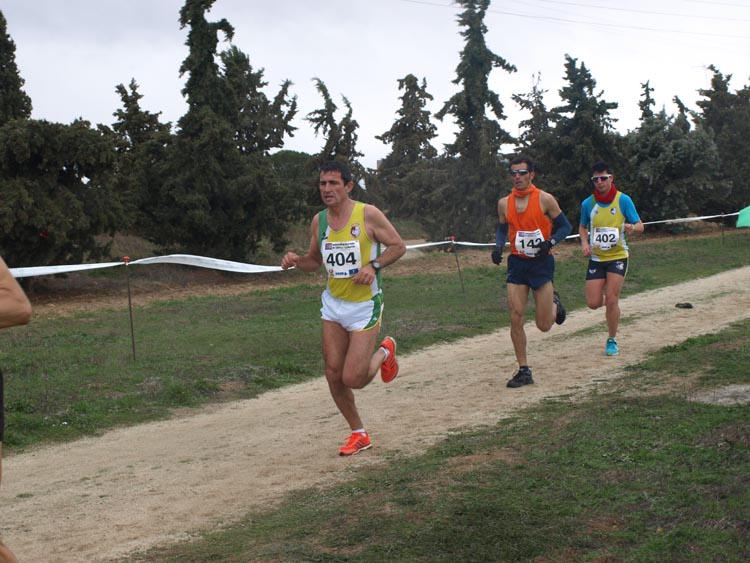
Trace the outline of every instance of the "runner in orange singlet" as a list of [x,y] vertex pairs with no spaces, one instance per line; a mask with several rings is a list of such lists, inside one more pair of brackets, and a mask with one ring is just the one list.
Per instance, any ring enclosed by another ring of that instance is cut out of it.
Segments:
[[512,193],[498,201],[498,225],[496,235],[496,246],[492,253],[492,259],[495,264],[501,264],[503,247],[509,240],[511,253],[508,259],[507,292],[511,324],[511,337],[519,368],[506,386],[513,388],[534,383],[526,352],[525,313],[530,289],[533,293],[536,306],[536,326],[543,332],[549,331],[554,323],[562,324],[566,317],[566,311],[553,285],[555,262],[550,250],[556,244],[565,239],[572,228],[554,196],[536,187],[533,183],[535,176],[533,162],[528,157],[520,156],[512,160],[509,170],[513,185]]

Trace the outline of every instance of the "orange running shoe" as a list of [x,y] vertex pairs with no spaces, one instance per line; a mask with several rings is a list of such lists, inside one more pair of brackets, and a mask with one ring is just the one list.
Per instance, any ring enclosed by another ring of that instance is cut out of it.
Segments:
[[346,444],[339,449],[339,456],[348,456],[356,454],[364,450],[371,448],[372,446],[368,433],[353,432],[349,438]]
[[398,375],[399,367],[396,355],[396,347],[397,349],[396,341],[391,337],[389,336],[384,339],[380,345],[380,347],[387,349],[389,353],[388,357],[381,365],[380,371],[383,382],[388,383],[392,381]]

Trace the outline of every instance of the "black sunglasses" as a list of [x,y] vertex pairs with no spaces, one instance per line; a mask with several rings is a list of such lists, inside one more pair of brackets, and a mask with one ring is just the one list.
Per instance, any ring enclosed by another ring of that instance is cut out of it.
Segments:
[[509,173],[512,176],[524,176],[528,174],[529,174],[529,170],[523,169],[519,169],[521,170],[510,170]]

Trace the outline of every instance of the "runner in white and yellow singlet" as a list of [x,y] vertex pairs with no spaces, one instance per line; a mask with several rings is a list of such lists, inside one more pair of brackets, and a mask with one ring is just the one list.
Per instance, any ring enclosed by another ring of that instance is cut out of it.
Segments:
[[387,336],[373,353],[378,338],[383,308],[383,298],[380,286],[380,270],[396,261],[405,253],[406,247],[399,234],[382,212],[374,206],[352,200],[350,196],[354,186],[351,173],[343,162],[331,161],[320,168],[319,194],[327,208],[315,215],[311,224],[309,249],[303,257],[289,251],[282,259],[281,268],[286,269],[295,267],[305,271],[314,271],[324,265],[328,278],[322,297],[321,317],[323,322],[323,352],[327,382],[335,403],[350,426],[351,433],[345,445],[339,449],[339,455],[351,455],[371,447],[371,440],[365,429],[356,406],[353,390],[365,387],[379,371],[384,382],[391,382],[398,373],[395,339]]

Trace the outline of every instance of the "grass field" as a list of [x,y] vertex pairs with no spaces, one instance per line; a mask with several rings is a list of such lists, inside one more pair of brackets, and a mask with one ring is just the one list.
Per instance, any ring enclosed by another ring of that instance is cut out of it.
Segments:
[[[133,361],[127,308],[85,312],[66,317],[38,319],[27,326],[0,332],[0,363],[6,376],[6,433],[4,449],[7,453],[37,443],[63,441],[97,433],[114,426],[168,417],[174,408],[197,407],[209,402],[248,398],[268,390],[320,376],[323,367],[320,355],[319,285],[304,284],[232,296],[210,295],[156,302],[134,310],[136,357]],[[407,353],[437,342],[447,342],[497,329],[509,322],[504,295],[504,271],[491,266],[462,270],[463,288],[456,271],[385,279],[386,307],[385,329],[398,339],[400,350]],[[623,296],[750,264],[747,231],[732,231],[724,236],[636,242]],[[585,260],[578,253],[558,262],[555,283],[570,311],[585,306],[582,280]]]
[[[490,428],[450,436],[423,456],[359,472],[355,479],[340,486],[295,492],[278,510],[251,514],[239,525],[211,533],[187,543],[128,558],[122,561],[177,562],[381,562],[483,561],[514,562],[664,562],[745,561],[749,559],[750,507],[750,413],[747,406],[719,406],[690,401],[694,389],[732,383],[750,384],[750,323],[744,322],[718,334],[695,339],[659,352],[619,381],[583,401],[551,400]],[[35,444],[97,434],[113,426],[166,417],[175,410],[249,396],[321,375],[317,286],[300,285],[230,297],[207,296],[153,303],[135,310],[138,359],[132,362],[127,311],[107,310],[48,319],[0,334],[1,364],[6,372],[7,430],[4,450],[19,451]],[[491,331],[507,323],[502,277],[494,267],[464,269],[464,293],[455,272],[386,279],[388,331],[399,338],[402,351]],[[750,264],[746,232],[719,237],[648,241],[635,244],[625,295]],[[558,263],[556,283],[571,310],[583,306],[583,260],[575,256]]]
[[744,322],[720,334],[694,339],[656,354],[608,390],[582,401],[552,400],[488,429],[451,436],[426,455],[359,472],[355,480],[333,488],[298,491],[276,510],[251,515],[232,528],[210,533],[189,543],[152,551],[127,561],[158,563],[249,562],[324,562],[328,563],[453,562],[744,563],[750,559],[750,410],[747,405],[719,406],[689,401],[692,389],[722,383],[750,383],[750,323]]

